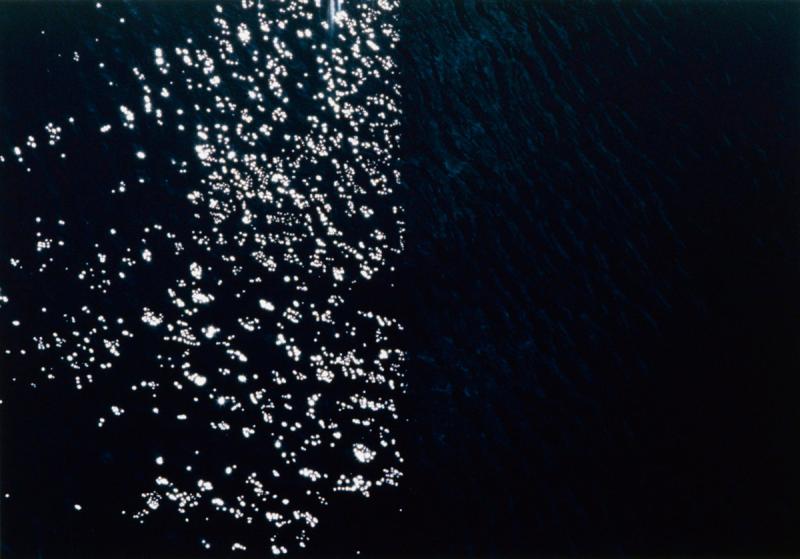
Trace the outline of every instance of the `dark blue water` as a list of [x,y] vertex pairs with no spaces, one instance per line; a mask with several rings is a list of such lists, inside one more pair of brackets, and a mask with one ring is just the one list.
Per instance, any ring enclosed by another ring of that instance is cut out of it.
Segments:
[[[395,155],[403,179],[394,201],[404,209],[405,247],[386,283],[368,283],[354,298],[381,315],[397,317],[405,329],[392,340],[405,350],[406,394],[397,400],[402,420],[394,429],[403,457],[401,485],[362,497],[341,494],[329,505],[306,550],[313,555],[492,556],[646,554],[790,554],[798,552],[797,377],[800,335],[798,182],[800,11],[790,3],[636,3],[430,2],[404,1],[397,16],[401,38],[395,53],[402,93],[402,143]],[[199,176],[174,174],[168,159],[193,150],[177,133],[138,122],[137,137],[103,138],[96,129],[140,92],[129,68],[146,65],[156,44],[208,32],[212,3],[104,5],[6,4],[0,11],[0,131],[7,161],[15,144],[48,122],[74,115],[81,129],[65,136],[54,149],[71,155],[65,160],[32,156],[24,167],[3,164],[0,192],[0,252],[35,261],[36,218],[70,223],[69,246],[89,247],[114,226],[126,242],[152,221],[180,234],[193,227],[177,209]],[[141,526],[118,512],[149,481],[155,452],[203,449],[203,465],[225,465],[228,457],[262,466],[269,455],[195,432],[168,429],[154,416],[97,429],[97,407],[130,399],[127,378],[139,379],[161,343],[155,336],[115,366],[114,376],[75,392],[70,377],[58,384],[44,382],[31,355],[2,356],[2,491],[2,555],[12,557],[151,557],[229,555],[230,547],[203,551],[200,537],[231,535],[249,544],[245,555],[267,556],[263,529],[215,517],[213,523],[164,511]],[[111,316],[136,311],[184,268],[166,259],[117,295],[85,294],[64,270],[62,282],[2,265],[1,293],[15,295],[0,311],[2,349],[31,343],[11,319],[50,325],[38,311],[44,304],[52,317],[84,303]],[[115,198],[97,186],[115,184],[120,175],[158,185]],[[130,146],[146,146],[148,167],[139,167]],[[80,262],[84,255],[68,250],[62,262]],[[252,348],[259,360],[273,360],[272,352]],[[321,461],[335,470],[340,458],[329,455]],[[292,300],[275,285],[276,301]]]
[[425,483],[417,491],[426,537],[440,554],[757,553],[796,550],[797,489],[796,411],[798,227],[798,13],[796,5],[773,3],[605,3],[588,5],[521,2],[418,2],[406,5],[404,33],[406,123],[404,165],[409,197],[411,263],[405,277],[418,312],[409,324],[416,356],[409,364],[418,470]]

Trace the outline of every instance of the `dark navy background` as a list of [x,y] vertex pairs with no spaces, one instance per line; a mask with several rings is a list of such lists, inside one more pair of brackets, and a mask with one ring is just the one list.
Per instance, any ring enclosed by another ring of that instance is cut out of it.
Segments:
[[[395,292],[376,305],[401,317],[406,329],[408,397],[403,401],[405,476],[401,489],[333,504],[312,545],[316,554],[419,555],[795,554],[800,551],[800,490],[798,450],[800,349],[800,167],[800,7],[792,2],[558,3],[405,0],[401,10],[401,63],[404,101],[402,169],[409,237]],[[142,430],[121,433],[114,443],[83,427],[97,420],[94,411],[81,412],[81,395],[53,389],[30,391],[3,373],[2,490],[28,496],[1,501],[3,557],[198,556],[192,529],[167,520],[137,528],[118,518],[112,501],[126,493],[125,479],[137,481],[137,451],[148,446]],[[54,58],[105,25],[88,3],[79,9],[1,4],[0,9],[0,125],[4,153],[35,126],[94,102],[99,115],[118,106],[88,67],[83,74]],[[150,3],[116,40],[117,64],[131,67],[129,50],[148,57],[155,39],[208,24],[203,3]],[[2,220],[41,210],[42,202],[1,186]],[[110,510],[70,514],[74,494],[107,491]],[[89,173],[76,162],[58,172],[76,184]],[[97,485],[97,454],[110,457],[107,482]],[[93,126],[83,152],[113,154],[114,146],[95,146]],[[93,164],[92,175],[117,172],[108,157]],[[10,293],[23,282],[0,277]]]

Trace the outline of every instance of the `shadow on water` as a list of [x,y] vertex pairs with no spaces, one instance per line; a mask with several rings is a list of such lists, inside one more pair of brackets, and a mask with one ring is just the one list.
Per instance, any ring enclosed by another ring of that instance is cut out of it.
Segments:
[[409,551],[448,555],[521,554],[793,553],[800,547],[795,526],[798,517],[796,373],[799,362],[798,163],[798,6],[786,3],[611,4],[438,1],[405,3],[402,51],[406,123],[403,154],[410,236],[403,279],[409,349],[409,447],[407,489],[413,498],[403,525],[412,542]]

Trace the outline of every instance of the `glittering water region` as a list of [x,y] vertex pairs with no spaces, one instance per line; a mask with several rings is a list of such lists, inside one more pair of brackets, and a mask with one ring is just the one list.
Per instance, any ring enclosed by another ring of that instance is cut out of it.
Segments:
[[[129,68],[127,100],[105,113],[76,107],[72,113],[32,129],[0,162],[16,180],[8,188],[38,188],[24,179],[80,155],[80,143],[102,141],[126,148],[109,154],[118,166],[118,177],[91,185],[92,202],[67,216],[50,206],[18,230],[33,233],[15,239],[15,249],[0,265],[11,286],[33,277],[30,289],[18,291],[0,284],[0,317],[15,333],[2,341],[3,369],[35,391],[50,383],[93,394],[80,404],[97,408],[96,429],[109,429],[121,422],[148,427],[144,435],[161,450],[148,459],[147,483],[130,488],[131,501],[120,503],[119,514],[142,524],[161,514],[179,514],[195,524],[201,549],[266,550],[277,556],[304,547],[340,492],[369,497],[372,492],[400,482],[402,459],[393,430],[400,418],[396,398],[404,389],[398,320],[377,311],[369,302],[391,284],[395,263],[403,248],[403,212],[395,197],[400,109],[395,60],[397,1],[356,2],[293,0],[285,2],[243,2],[206,6],[208,27],[182,40],[161,38]],[[113,90],[117,85],[102,46],[68,54],[75,64],[92,65]],[[71,297],[54,299],[36,290],[43,285],[69,286]],[[14,366],[23,360],[39,373],[20,377]],[[97,208],[125,208],[125,215],[97,215]],[[68,179],[47,181],[68,196]],[[108,35],[129,22],[115,14]],[[139,365],[134,378],[124,364],[133,355]],[[96,10],[112,13],[119,7],[97,2]],[[81,500],[72,506],[78,514],[92,503]]]

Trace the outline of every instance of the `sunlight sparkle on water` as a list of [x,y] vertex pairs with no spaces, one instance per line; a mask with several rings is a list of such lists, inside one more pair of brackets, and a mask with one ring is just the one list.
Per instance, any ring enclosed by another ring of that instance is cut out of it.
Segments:
[[[264,550],[279,556],[303,548],[341,491],[368,497],[377,489],[400,482],[402,461],[393,430],[401,418],[394,400],[403,389],[403,352],[392,344],[403,327],[394,318],[381,315],[357,294],[367,282],[388,289],[397,256],[403,250],[403,209],[397,203],[400,98],[392,52],[398,42],[396,0],[369,2],[328,0],[328,5],[302,0],[263,3],[245,0],[208,8],[208,26],[189,37],[159,37],[129,70],[137,87],[98,120],[52,119],[35,133],[18,138],[5,165],[25,165],[26,158],[82,134],[101,134],[104,142],[128,146],[123,155],[139,173],[163,165],[171,171],[158,178],[123,170],[111,183],[98,186],[98,196],[124,200],[160,199],[165,190],[178,195],[171,211],[186,229],[153,220],[145,207],[127,206],[133,218],[122,217],[95,242],[81,246],[75,233],[92,215],[72,223],[37,221],[33,260],[12,256],[3,264],[16,273],[50,274],[62,269],[86,296],[59,304],[67,311],[42,311],[31,324],[0,314],[21,333],[23,342],[3,341],[5,354],[56,358],[59,368],[40,366],[41,382],[65,381],[80,390],[91,384],[128,387],[129,399],[97,402],[97,429],[113,431],[114,422],[158,421],[162,428],[146,434],[156,449],[147,455],[149,485],[133,491],[124,515],[140,523],[171,509],[196,528],[201,549]],[[234,450],[221,468],[198,452],[162,444],[163,433],[179,427],[211,449],[221,441]],[[174,133],[178,147],[164,154],[149,130]],[[0,289],[0,313],[19,295]],[[217,529],[214,519],[230,519],[236,528]],[[107,71],[106,60],[89,60],[94,71]],[[134,27],[121,16],[114,25]],[[136,370],[127,362],[128,355],[136,355]]]

